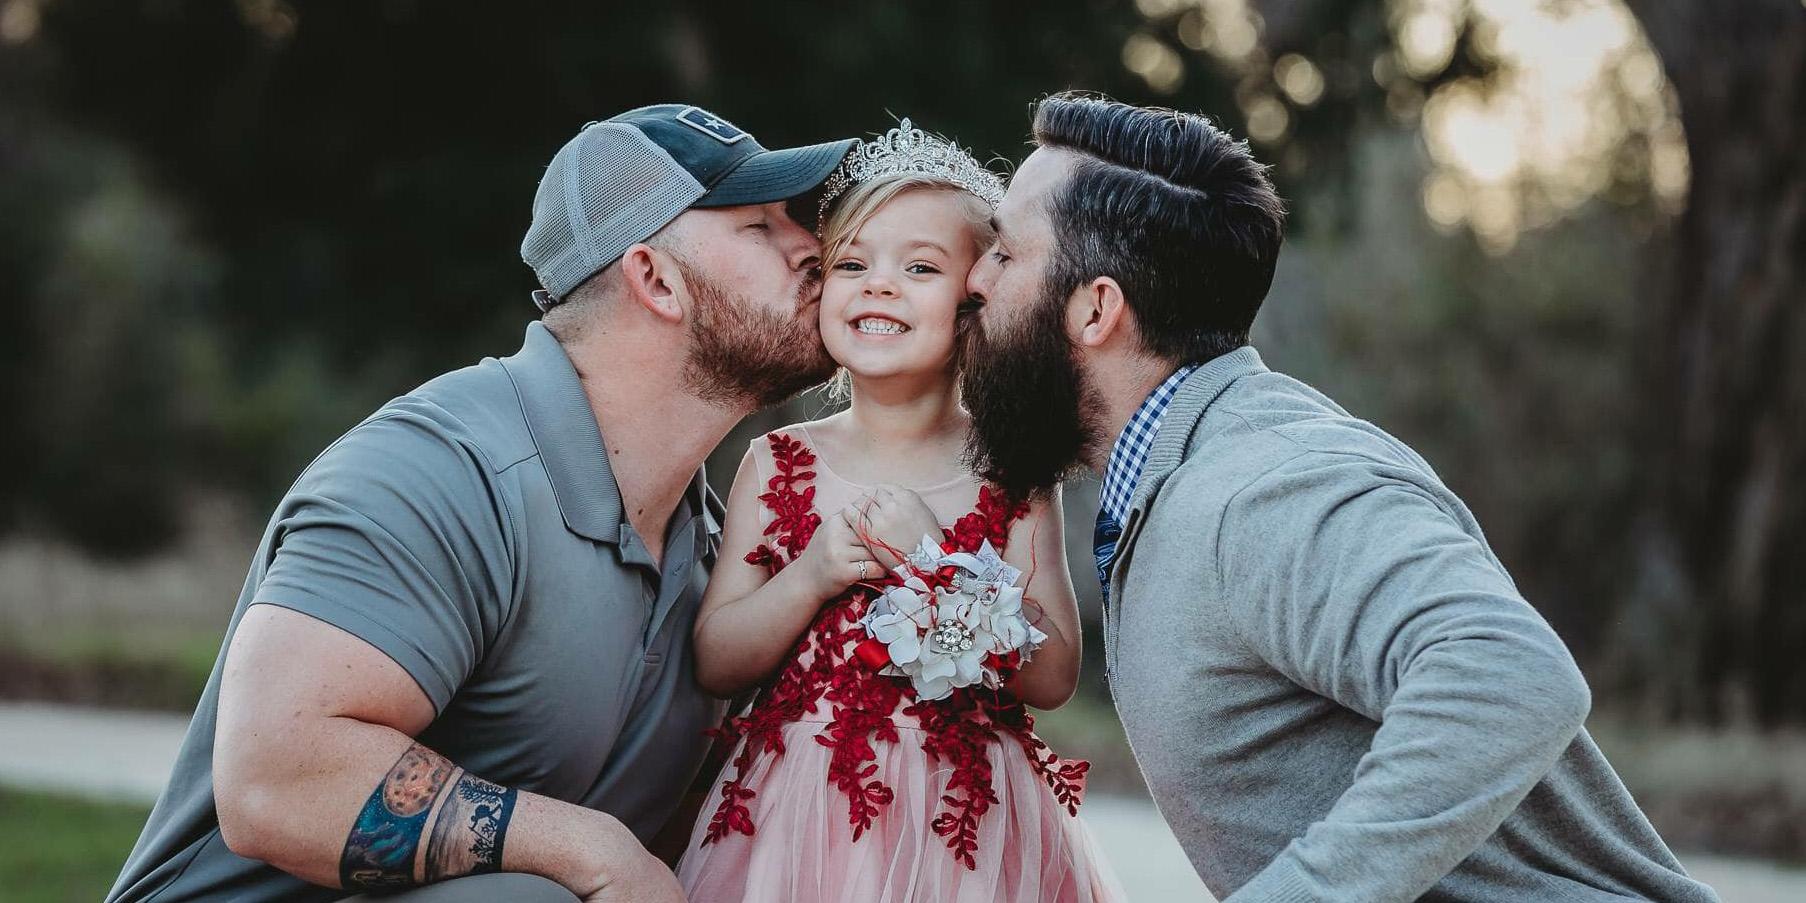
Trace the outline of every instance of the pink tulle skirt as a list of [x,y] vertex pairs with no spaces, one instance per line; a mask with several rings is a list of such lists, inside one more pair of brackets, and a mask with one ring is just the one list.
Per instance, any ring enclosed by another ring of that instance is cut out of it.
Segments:
[[812,739],[825,725],[805,720],[783,726],[784,755],[759,755],[741,783],[758,793],[748,803],[756,833],[751,836],[735,833],[703,846],[708,823],[723,798],[719,780],[704,807],[676,874],[692,903],[767,901],[774,903],[928,903],[932,901],[1086,903],[1126,899],[1081,820],[1069,814],[1054,798],[1016,742],[1008,738],[987,747],[998,802],[980,818],[974,870],[959,862],[929,824],[943,810],[950,768],[932,761],[919,745],[920,728],[899,727],[901,743],[874,742],[879,778],[896,794],[859,841],[853,839],[846,796],[827,779],[832,751]]

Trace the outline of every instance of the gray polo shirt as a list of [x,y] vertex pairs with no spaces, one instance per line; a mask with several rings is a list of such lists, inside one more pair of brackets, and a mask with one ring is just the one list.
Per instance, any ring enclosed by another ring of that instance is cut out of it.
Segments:
[[[707,747],[702,731],[718,722],[725,708],[694,684],[690,630],[719,541],[720,508],[699,471],[670,524],[662,571],[626,519],[595,419],[569,360],[554,337],[534,322],[518,354],[449,373],[386,405],[320,454],[284,497],[267,527],[227,633],[254,604],[281,605],[333,624],[371,644],[406,669],[438,712],[418,740],[485,779],[612,813],[646,842],[664,825],[700,767]],[[220,837],[212,790],[212,762],[220,673],[217,661],[170,780],[108,900],[325,900],[343,896],[229,852]]]

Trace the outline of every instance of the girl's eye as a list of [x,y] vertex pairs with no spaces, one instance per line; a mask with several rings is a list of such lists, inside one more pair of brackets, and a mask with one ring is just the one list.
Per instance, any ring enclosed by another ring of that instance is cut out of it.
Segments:
[[921,275],[936,274],[941,271],[929,264],[923,263],[916,263],[910,265],[905,271],[913,275]]
[[864,268],[862,264],[856,261],[848,260],[843,260],[833,265],[832,269],[837,271],[854,272],[862,271]]

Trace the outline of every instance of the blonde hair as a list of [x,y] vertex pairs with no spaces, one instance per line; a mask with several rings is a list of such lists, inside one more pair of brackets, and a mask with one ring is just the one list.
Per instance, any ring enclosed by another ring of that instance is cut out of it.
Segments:
[[955,192],[961,194],[962,208],[972,229],[976,247],[981,250],[990,245],[995,237],[991,222],[992,209],[985,201],[947,180],[931,175],[916,173],[903,173],[869,180],[853,186],[826,215],[820,227],[824,266],[829,266],[840,256],[858,233],[886,203],[909,191],[924,190]]
[[[931,175],[918,173],[901,173],[875,178],[858,184],[849,189],[826,215],[821,223],[822,267],[824,273],[834,265],[859,232],[886,203],[908,192],[921,190],[956,192],[974,240],[975,250],[981,252],[995,241],[991,206],[982,199],[948,180]],[[826,395],[837,401],[848,399],[851,394],[851,376],[844,367],[839,369],[826,385]]]

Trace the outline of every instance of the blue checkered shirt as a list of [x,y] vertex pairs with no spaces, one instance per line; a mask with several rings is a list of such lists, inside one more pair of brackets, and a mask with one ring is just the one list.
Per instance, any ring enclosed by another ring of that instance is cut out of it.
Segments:
[[1100,506],[1094,537],[1094,550],[1104,601],[1108,602],[1110,568],[1134,492],[1165,411],[1180,385],[1199,366],[1195,364],[1180,368],[1158,385],[1141,404],[1113,445],[1105,470],[1100,495]]

